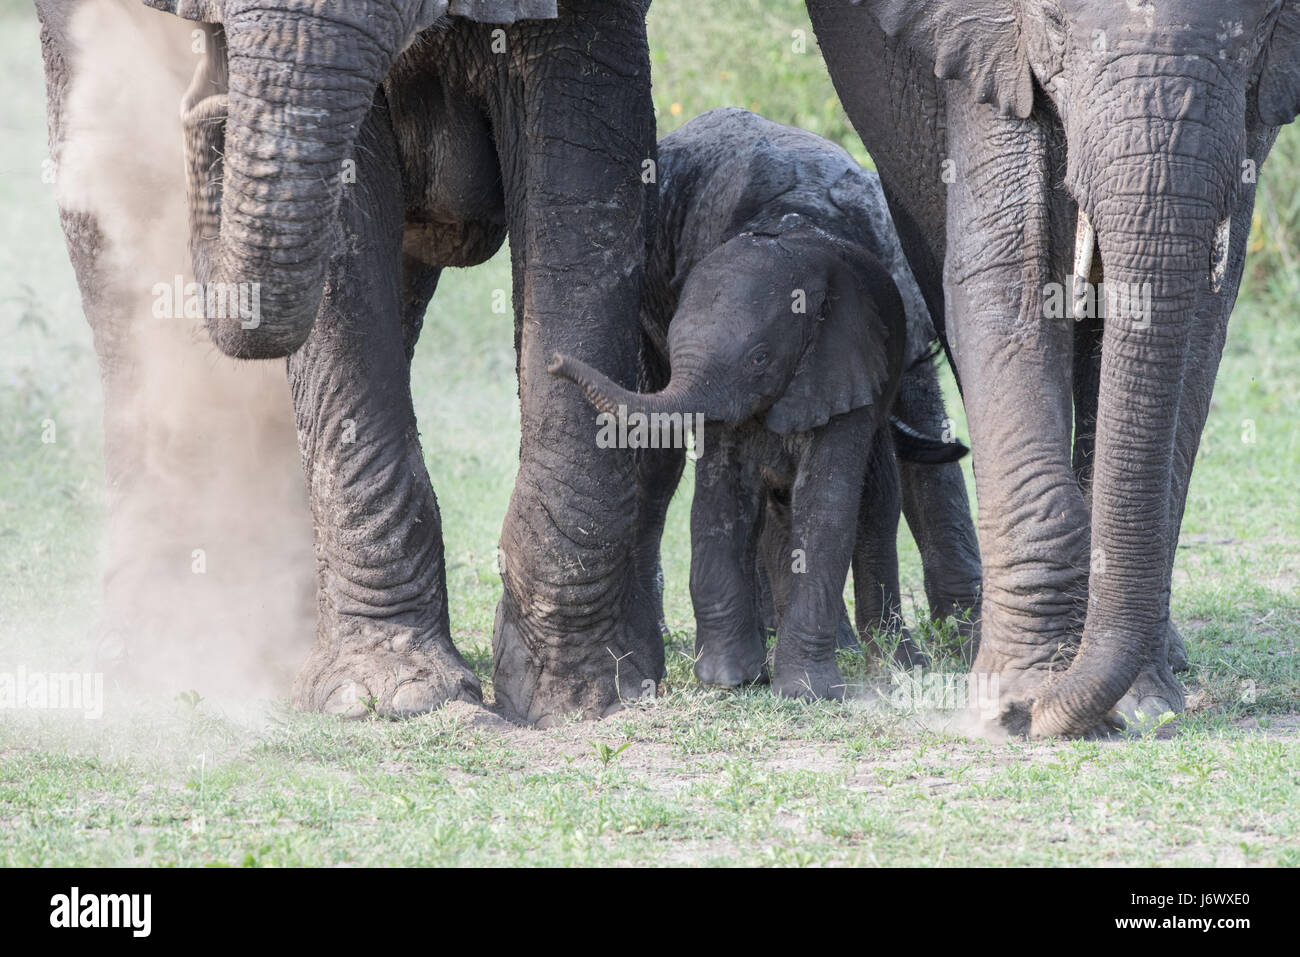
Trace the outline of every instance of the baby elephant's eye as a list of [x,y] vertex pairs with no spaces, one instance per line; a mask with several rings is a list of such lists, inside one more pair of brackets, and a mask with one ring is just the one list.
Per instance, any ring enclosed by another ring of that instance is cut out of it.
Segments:
[[749,361],[752,368],[760,368],[768,363],[770,357],[769,353],[764,349],[760,348],[751,352]]

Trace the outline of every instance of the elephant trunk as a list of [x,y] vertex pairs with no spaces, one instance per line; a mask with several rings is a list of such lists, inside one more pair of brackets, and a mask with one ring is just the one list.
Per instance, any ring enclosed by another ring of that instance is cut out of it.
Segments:
[[247,9],[230,17],[222,28],[208,27],[208,49],[183,104],[190,191],[191,248],[196,276],[205,294],[207,325],[214,342],[224,353],[243,359],[287,356],[301,346],[310,332],[322,298],[331,251],[339,244],[337,215],[352,149],[380,84],[395,57],[403,25],[376,23],[365,15],[368,4],[327,17],[313,15],[311,5],[288,0],[274,9]]
[[689,373],[674,373],[667,387],[658,393],[637,393],[623,388],[606,376],[580,360],[557,354],[547,369],[551,374],[571,381],[580,387],[591,403],[600,412],[615,416],[623,415],[640,415],[646,417],[671,414],[690,415],[703,412],[706,418],[718,418],[709,414],[710,401],[697,376]]
[[1083,144],[1096,146],[1097,166],[1076,168],[1082,232],[1094,230],[1101,254],[1106,296],[1096,440],[1088,610],[1082,643],[1069,669],[1034,705],[1031,732],[1037,736],[1084,734],[1096,727],[1131,686],[1167,631],[1170,588],[1169,550],[1179,534],[1171,507],[1171,483],[1185,369],[1198,306],[1221,285],[1225,216],[1235,196],[1233,160],[1243,151],[1242,132],[1225,127],[1219,117],[1243,115],[1244,105],[1223,102],[1225,95],[1207,79],[1185,78],[1154,83],[1147,75],[1118,90],[1108,106],[1134,108],[1117,124],[1096,126],[1101,143],[1083,136]]

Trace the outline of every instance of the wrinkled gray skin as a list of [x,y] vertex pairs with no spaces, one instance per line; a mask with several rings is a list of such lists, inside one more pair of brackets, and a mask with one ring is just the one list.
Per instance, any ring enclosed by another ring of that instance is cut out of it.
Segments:
[[[896,536],[901,495],[890,429],[882,427],[895,403],[905,355],[914,359],[908,374],[937,405],[926,424],[941,432],[944,416],[932,365],[925,356],[930,322],[892,231],[879,186],[844,151],[820,138],[733,108],[703,114],[660,142],[660,228],[648,272],[642,319],[651,345],[643,386],[655,394],[639,395],[616,388],[592,368],[562,356],[553,369],[581,385],[601,411],[704,413],[707,420],[692,512],[692,595],[697,618],[696,675],[706,684],[734,685],[766,678],[764,624],[770,615],[778,633],[772,678],[777,691],[797,697],[841,697],[844,690],[834,663],[845,575],[853,561],[858,628],[864,635],[899,620]],[[930,570],[966,562],[965,578],[946,573],[972,590],[947,598],[951,605],[972,602],[979,569],[968,505],[956,466],[926,466],[956,471],[959,494],[931,504],[949,525],[967,532],[943,543],[918,536]],[[681,451],[645,452],[646,485],[665,509],[683,465]],[[897,654],[907,667],[922,659],[905,634]],[[806,313],[791,312],[795,288],[810,297]],[[909,306],[905,313],[898,286],[886,267],[897,268]]]
[[[1132,2],[1120,0],[809,0],[808,7],[838,93],[878,167],[909,260],[957,368],[971,430],[984,570],[980,651],[973,668],[1000,676],[1000,727],[1037,736],[1088,734],[1183,705],[1183,693],[1170,667],[1182,653],[1168,617],[1172,565],[1188,484],[1243,266],[1255,192],[1251,170],[1262,164],[1277,134],[1300,111],[1300,2],[1273,0]],[[1101,323],[1045,318],[1048,284],[1063,284],[1078,263],[1091,280],[1151,289],[1150,321],[1116,314]]]
[[[479,683],[450,640],[439,510],[420,451],[409,391],[409,359],[441,268],[482,262],[511,234],[523,433],[519,477],[502,534],[504,592],[494,637],[497,702],[530,721],[579,712],[600,716],[663,675],[663,651],[653,585],[638,579],[635,463],[630,453],[595,449],[586,401],[545,373],[546,359],[560,349],[600,364],[622,382],[634,382],[640,345],[637,317],[647,230],[655,194],[640,181],[655,148],[643,3],[620,0],[539,0],[222,0],[149,0],[149,4],[203,24],[204,52],[193,57],[192,81],[180,105],[186,148],[191,248],[198,281],[259,284],[260,323],[208,316],[208,332],[222,352],[238,358],[288,357],[289,381],[316,535],[318,628],[315,647],[295,683],[292,699],[298,708],[400,716],[426,711],[454,698],[479,699]],[[47,23],[60,18],[64,4],[43,6]]]

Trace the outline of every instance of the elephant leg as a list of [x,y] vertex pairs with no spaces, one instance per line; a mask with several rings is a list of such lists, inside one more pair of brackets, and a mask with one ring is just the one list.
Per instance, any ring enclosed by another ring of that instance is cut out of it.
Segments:
[[[1068,226],[1054,220],[1052,207],[1041,200],[1050,194],[1042,133],[1030,124],[1004,120],[966,101],[950,104],[952,154],[956,157],[955,182],[950,186],[947,270],[948,334],[961,379],[974,452],[983,576],[980,645],[972,671],[998,677],[1000,725],[1015,733],[1028,732],[1033,703],[1078,644],[1090,561],[1089,512],[1071,466],[1072,399],[1068,369],[1073,333],[1069,323],[1046,317],[1044,301],[1052,261],[1068,261]],[[1001,143],[999,162],[980,161],[993,141]]]
[[928,665],[928,660],[916,645],[903,621],[900,593],[897,546],[902,494],[898,465],[888,430],[877,431],[868,465],[857,525],[857,538],[853,552],[852,562],[857,630],[864,640],[870,640],[878,655],[884,658],[879,634],[885,632],[898,636],[898,642],[893,653],[894,662],[905,669]]
[[610,713],[664,677],[664,651],[658,609],[637,584],[638,485],[633,452],[598,446],[599,421],[580,389],[550,375],[547,368],[557,352],[583,359],[628,388],[634,384],[640,341],[639,307],[648,223],[657,188],[641,181],[656,152],[644,5],[630,0],[583,0],[561,6],[558,21],[520,23],[504,31],[510,56],[494,56],[486,30],[479,39],[488,68],[501,73],[492,112],[504,180],[513,262],[521,405],[520,466],[502,533],[504,591],[494,629],[494,686],[498,701],[527,720],[544,723],[575,712],[596,717]]
[[[760,624],[765,637],[776,634],[789,603],[794,565],[791,542],[791,517],[789,492],[769,489],[761,513],[756,571],[756,589],[759,605]],[[858,633],[850,619],[846,609],[837,626],[836,635],[836,648],[844,650],[856,650],[860,648]]]
[[772,683],[777,694],[805,700],[844,698],[845,685],[836,662],[836,632],[844,613],[843,592],[853,554],[866,467],[860,450],[872,443],[871,409],[866,408],[836,417],[812,436],[802,455],[791,499],[791,552],[800,560],[792,577],[789,606],[782,619],[773,656]]
[[403,292],[400,312],[402,328],[402,347],[408,363],[412,361],[425,316],[441,276],[442,269],[410,256],[403,256],[402,283]]
[[[761,504],[761,484],[754,470],[738,459],[734,439],[722,425],[707,424],[704,450],[697,464],[691,519],[691,595],[696,618],[695,673],[701,684],[731,687],[766,679],[766,641],[761,627],[754,581],[757,558],[757,528]],[[782,600],[779,580],[771,580],[778,615]]]
[[[956,617],[966,660],[971,661],[978,647],[981,569],[980,553],[964,475],[958,463],[930,465],[899,461],[903,514],[920,553],[928,605],[934,621]],[[894,406],[896,415],[930,435],[941,435],[951,427],[933,366],[929,363],[906,374]]]
[[838,650],[856,651],[861,649],[861,643],[858,636],[858,632],[845,608],[837,624],[836,631],[836,646]]
[[401,716],[425,712],[453,699],[480,700],[479,682],[453,645],[450,636],[440,512],[423,460],[410,393],[407,344],[415,332],[403,328],[403,307],[411,315],[418,290],[402,290],[402,215],[395,143],[386,110],[375,108],[362,126],[357,148],[358,180],[340,209],[347,251],[331,266],[328,291],[307,343],[289,359],[289,375],[316,533],[319,624],[316,645],[294,684],[294,707],[359,716],[372,709],[380,715]]

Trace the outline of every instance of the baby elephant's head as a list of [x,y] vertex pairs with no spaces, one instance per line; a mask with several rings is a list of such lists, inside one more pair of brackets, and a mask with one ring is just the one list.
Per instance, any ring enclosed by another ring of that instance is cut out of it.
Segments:
[[735,424],[762,414],[768,427],[778,433],[805,431],[825,424],[831,417],[879,401],[887,390],[891,395],[900,370],[905,340],[903,304],[888,272],[865,251],[844,244],[815,229],[804,227],[777,235],[744,234],[725,243],[701,261],[687,276],[668,334],[671,381],[660,393],[631,394],[579,360],[557,355],[549,371],[579,384],[599,411],[615,414],[621,404],[629,412],[703,414],[706,420]]

